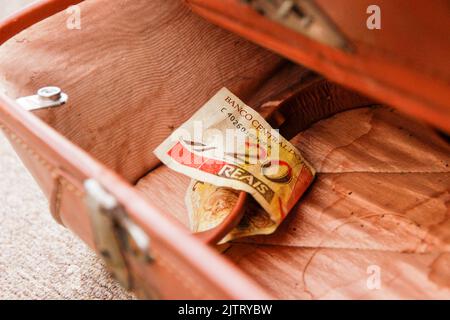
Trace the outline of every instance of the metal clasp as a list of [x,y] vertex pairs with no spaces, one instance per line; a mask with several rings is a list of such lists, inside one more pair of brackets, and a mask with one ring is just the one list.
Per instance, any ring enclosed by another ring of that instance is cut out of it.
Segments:
[[132,279],[126,258],[128,256],[146,263],[153,261],[150,251],[150,240],[145,232],[128,218],[124,209],[117,201],[115,197],[110,194],[95,180],[89,179],[84,182],[86,194],[86,201],[89,211],[97,250],[105,262],[109,270],[122,286],[128,290],[136,289],[133,284]]
[[319,7],[315,4],[313,0],[240,0],[249,5],[260,14],[287,27],[324,44],[347,51],[351,51],[350,45],[343,35]]
[[59,87],[52,86],[48,86],[39,89],[35,95],[23,97],[16,99],[16,101],[20,106],[26,110],[30,111],[35,110],[60,106],[64,104],[68,101],[68,95],[62,91]]

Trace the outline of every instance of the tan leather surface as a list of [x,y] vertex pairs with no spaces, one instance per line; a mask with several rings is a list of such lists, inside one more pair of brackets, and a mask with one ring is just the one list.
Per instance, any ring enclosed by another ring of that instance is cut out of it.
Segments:
[[[409,1],[407,5],[404,1],[383,0],[375,2],[368,0],[315,0],[317,4],[349,42],[354,51],[346,52],[324,45],[262,17],[239,0],[184,0],[195,12],[216,24],[238,34],[322,74],[332,80],[389,104],[443,129],[450,133],[450,65],[446,57],[450,49],[449,33],[450,23],[448,2],[444,0],[434,1]],[[369,30],[366,25],[366,20],[369,16],[366,12],[368,5],[377,4],[381,9],[381,30]]]
[[307,128],[318,121],[343,111],[355,108],[374,105],[376,103],[371,99],[365,97],[314,74],[308,74],[295,85],[290,88],[287,93],[282,93],[280,98],[265,103],[260,107],[263,114],[267,113],[268,122],[275,128],[279,129],[281,134],[287,139],[291,139],[296,136],[299,132]]
[[[246,270],[257,279],[260,284],[266,287],[278,297],[285,299],[435,299],[449,299],[449,284],[448,265],[450,257],[448,253],[406,254],[382,251],[345,249],[290,247],[243,245],[238,244],[229,249],[227,255],[238,264],[241,268]],[[381,280],[381,288],[372,287],[368,282],[374,274],[374,270],[380,270]]]
[[[151,152],[173,128],[177,127],[191,115],[193,111],[206,101],[211,94],[222,86],[226,86],[245,97],[257,99],[296,79],[300,76],[291,71],[284,77],[287,68],[301,71],[300,67],[294,67],[280,58],[206,23],[193,15],[179,3],[166,4],[157,8],[136,3],[120,13],[120,19],[125,27],[110,30],[109,26],[119,17],[97,10],[103,4],[99,3],[92,7],[82,7],[82,30],[66,30],[64,41],[56,36],[65,26],[66,15],[61,14],[42,25],[23,32],[18,36],[25,45],[5,45],[4,75],[6,79],[14,83],[8,93],[17,96],[44,84],[44,80],[59,84],[70,96],[69,108],[35,111],[36,115],[121,175],[133,182],[153,168],[159,162]],[[212,234],[203,237],[207,243],[222,238],[232,226],[227,223]],[[57,211],[55,202],[60,185],[55,181],[56,186],[50,192],[52,213]],[[173,25],[167,17],[179,17],[184,21],[182,25],[168,32]],[[35,65],[37,50],[40,57],[52,63]],[[197,37],[198,32],[205,32],[209,37],[202,39]],[[16,76],[21,73],[29,74],[29,78]],[[211,78],[210,82],[204,83],[204,76]],[[114,128],[114,140],[111,139],[111,128]],[[135,21],[138,10],[142,18]],[[55,56],[64,63],[55,63]],[[82,78],[90,80],[80,85]],[[42,33],[48,34],[48,38],[41,38]],[[103,85],[93,87],[92,82]],[[85,14],[86,9],[94,14]],[[105,48],[96,51],[97,46]],[[236,214],[242,211],[236,208]],[[58,219],[58,213],[53,214]]]
[[[7,95],[15,97],[33,94],[39,87],[52,84],[61,86],[70,96],[70,102],[67,108],[37,111],[38,116],[65,136],[131,182],[135,181],[159,163],[152,151],[171,131],[189,118],[193,111],[207,101],[217,91],[224,85],[242,98],[249,99],[283,62],[281,58],[212,25],[195,16],[178,1],[127,1],[108,4],[109,10],[105,10],[105,0],[81,3],[82,21],[82,30],[67,30],[66,25],[67,15],[63,12],[20,34],[14,40],[3,45],[0,56],[1,71]],[[111,127],[116,131],[112,142],[110,133]],[[76,109],[78,112],[67,112],[68,108]]]
[[[146,58],[147,54],[134,46],[150,44],[159,35],[170,34],[169,27],[158,33],[148,33],[158,22],[143,27],[136,19],[137,14],[151,14],[147,3],[135,1],[108,3],[108,9],[121,9],[104,14],[102,10],[93,10],[97,6],[104,9],[106,1],[82,3],[86,34],[65,30],[65,17],[62,13],[39,24],[1,47],[2,90],[7,94],[0,93],[0,115],[1,127],[9,138],[31,172],[41,185],[47,197],[55,199],[54,207],[62,222],[93,247],[93,236],[83,197],[82,183],[87,177],[96,179],[123,204],[129,216],[151,239],[151,253],[156,259],[147,265],[128,258],[135,281],[154,296],[164,298],[269,298],[267,294],[224,259],[190,235],[187,231],[163,216],[139,195],[123,177],[130,179],[152,168],[152,147],[170,131],[168,125],[177,116],[174,111],[186,104],[172,105],[183,93],[186,100],[188,86],[194,94],[192,99],[199,99],[215,86],[213,82],[209,89],[185,85],[178,94],[148,84],[153,75],[161,74],[156,63],[158,57],[152,55],[154,72],[147,71],[139,78],[140,65],[126,66],[114,74],[115,68],[124,56]],[[20,109],[11,98],[32,93],[39,87],[51,83],[61,86],[72,97],[68,104],[58,109],[40,111],[36,113],[62,133],[123,175],[119,176],[31,114]],[[251,76],[241,81],[236,72],[218,77],[242,94],[259,84]],[[178,4],[162,2],[168,12],[189,23],[190,19],[204,23]],[[172,72],[158,79],[158,85],[173,78],[181,77],[187,84],[193,75],[179,70],[172,60],[167,60],[167,66]],[[154,110],[164,116],[142,127],[143,121],[152,117],[145,106],[152,106],[150,100],[161,97]],[[167,53],[189,55],[185,45],[193,43],[188,41],[178,47],[179,52],[152,50],[160,53],[159,60],[168,57]],[[124,41],[120,51],[121,41],[114,41],[97,31],[103,21],[105,33],[116,39],[124,39],[135,32],[139,39]],[[115,22],[120,21],[112,12],[127,13],[129,29],[118,26],[114,29]],[[190,60],[196,71],[203,75],[210,69],[220,73],[220,64],[216,69],[210,64],[207,69]],[[125,144],[141,142],[138,156],[133,156]],[[131,85],[137,76],[135,91],[130,92],[129,86],[122,86],[127,69]],[[244,44],[243,56],[258,57],[253,51],[256,46]],[[74,44],[60,42],[50,36],[64,33]],[[216,54],[216,58],[226,65],[234,61],[232,57]],[[127,124],[126,114],[135,125],[135,129],[123,124]],[[96,56],[102,43],[106,47],[105,52]],[[127,132],[140,133],[141,137],[132,138]],[[169,47],[179,43],[179,39],[166,43]],[[274,67],[278,67],[279,58],[274,57]],[[228,35],[228,43],[234,44],[232,35]],[[184,117],[192,111],[185,106]],[[116,19],[108,22],[94,18]],[[227,37],[225,32],[218,30],[216,37],[223,33]],[[155,140],[148,139],[152,131]],[[255,73],[261,75],[267,71],[263,70]],[[17,63],[16,68],[10,68],[12,63]],[[150,99],[147,88],[152,88]],[[41,61],[38,66],[31,61]],[[67,70],[75,70],[70,76]],[[66,54],[73,48],[72,54]]]
[[[18,12],[6,17],[4,20],[0,21],[0,28],[2,31],[0,34],[0,45],[20,32],[41,21],[69,7],[69,6],[77,4],[84,0],[47,0],[43,1],[29,1],[27,6],[25,8]],[[13,5],[14,7],[19,8],[17,1]],[[6,8],[6,14],[10,11]],[[1,17],[5,17],[4,13]],[[25,1],[20,3],[25,4]]]
[[[330,290],[330,296],[355,297],[351,276],[336,278],[329,289],[324,273],[330,260],[310,265],[305,249],[319,250],[322,242],[331,250],[332,261],[343,260],[330,266],[341,272],[341,265],[361,271],[375,250],[387,251],[419,249],[430,256],[415,259],[401,255],[398,261],[413,261],[414,272],[400,271],[405,275],[404,286],[412,283],[433,297],[443,294],[431,282],[447,283],[441,272],[430,273],[428,282],[422,282],[424,268],[433,265],[438,272],[446,262],[445,254],[434,262],[432,258],[448,250],[448,235],[445,226],[448,213],[448,148],[429,128],[384,109],[360,109],[332,117],[302,133],[296,143],[320,172],[317,183],[278,233],[263,239],[253,239],[254,244],[242,243],[228,251],[227,255],[252,276],[247,277],[228,261],[190,235],[186,228],[176,223],[172,216],[185,219],[183,198],[187,179],[159,165],[151,152],[155,146],[199,107],[221,86],[227,86],[251,106],[274,106],[274,97],[297,83],[307,71],[197,18],[176,1],[128,1],[115,2],[97,1],[82,3],[83,30],[65,30],[65,14],[61,13],[27,30],[0,48],[0,87],[7,95],[0,95],[0,123],[18,152],[49,198],[53,198],[54,210],[64,224],[93,247],[92,234],[83,199],[82,181],[89,177],[97,179],[124,205],[128,214],[151,238],[155,262],[147,265],[128,259],[136,280],[161,298],[266,298],[271,296],[252,282],[254,278],[277,297],[303,297],[305,290],[313,292],[312,297],[326,296],[322,290]],[[33,93],[38,87],[49,84],[60,85],[71,97],[64,107],[34,112],[55,130],[47,126],[31,114],[20,110],[10,98]],[[370,101],[357,96],[344,94],[349,104],[328,104],[329,110],[306,109],[307,99],[298,99],[297,106],[303,110],[296,117],[304,117],[301,128],[338,110],[367,105]],[[312,287],[292,286],[305,264],[314,267]],[[340,228],[337,237],[326,237],[341,220],[347,219],[348,208],[354,209],[357,225]],[[366,216],[368,210],[390,217],[381,222]],[[326,98],[335,86],[326,84],[325,94],[307,93],[312,97]],[[406,294],[403,287],[385,291],[385,296]],[[264,241],[281,248],[276,253],[264,254],[267,246]],[[421,276],[414,281],[410,279],[417,268]],[[281,110],[289,110],[293,105],[280,103]],[[337,256],[336,250],[348,250],[349,254]],[[383,258],[379,263],[387,266],[385,255],[376,253]],[[348,291],[341,289],[340,281],[348,285]],[[421,204],[419,212],[413,210],[417,203]],[[138,181],[136,189],[129,184]],[[417,187],[410,191],[409,183]],[[416,221],[419,226],[404,221]],[[396,274],[393,268],[387,274]]]
[[[448,268],[450,257],[450,145],[429,128],[385,107],[373,107],[344,112],[322,121],[297,136],[293,141],[317,170],[318,174],[314,185],[273,235],[244,240],[227,251],[226,255],[267,287],[279,298],[398,298],[450,298],[450,274]],[[381,272],[381,290],[369,290],[365,284],[371,273],[366,269],[374,265],[379,267]]]
[[[293,210],[277,231],[273,235],[237,240],[225,254],[279,298],[446,298],[450,297],[449,272],[443,270],[450,260],[450,146],[433,130],[386,107],[377,106],[344,112],[318,122],[291,140],[319,172],[313,187]],[[189,226],[183,197],[166,198],[164,194],[184,194],[189,182],[188,178],[161,165],[138,182],[137,188],[161,211],[174,216],[183,224]],[[369,290],[366,286],[367,268],[372,265],[380,266],[382,274],[382,290]]]

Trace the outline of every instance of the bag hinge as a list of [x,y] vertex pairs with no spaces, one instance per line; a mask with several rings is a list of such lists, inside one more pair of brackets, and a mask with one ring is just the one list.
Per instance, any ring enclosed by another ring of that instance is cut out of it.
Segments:
[[251,6],[255,11],[264,16],[312,39],[327,45],[347,51],[351,51],[351,47],[343,35],[319,7],[315,4],[313,0],[241,0],[242,2]]
[[128,266],[126,257],[131,257],[145,263],[149,263],[154,260],[150,253],[150,240],[147,234],[138,226],[129,219],[124,209],[118,202],[116,198],[109,193],[95,180],[89,179],[84,182],[86,194],[86,202],[89,212],[97,250],[105,262],[109,270],[122,286],[128,290],[140,290],[133,284],[131,272]]

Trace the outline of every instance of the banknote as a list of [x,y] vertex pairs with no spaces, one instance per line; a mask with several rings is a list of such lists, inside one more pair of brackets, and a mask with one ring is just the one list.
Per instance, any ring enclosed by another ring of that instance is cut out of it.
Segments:
[[[260,233],[269,233],[274,231],[312,182],[315,172],[311,165],[304,159],[299,150],[272,128],[257,112],[248,106],[226,88],[223,88],[215,95],[188,120],[171,134],[154,152],[161,161],[172,169],[204,183],[202,187],[193,193],[192,197],[199,197],[200,201],[205,201],[213,195],[222,191],[214,187],[228,188],[249,192],[261,207],[274,226],[261,229]],[[206,212],[196,205],[191,208],[193,229],[206,230],[219,224],[227,210],[218,211],[213,217],[206,218]],[[233,203],[229,197],[225,202]]]
[[[192,232],[200,232],[212,229],[217,226],[230,214],[238,200],[240,191],[230,188],[224,187],[220,187],[200,181],[192,179],[186,193],[185,200],[189,215],[190,226]],[[278,224],[272,220],[269,214],[253,199],[249,199],[246,203],[245,211],[239,224],[219,243],[224,243],[239,238],[256,235],[269,234],[276,230]]]

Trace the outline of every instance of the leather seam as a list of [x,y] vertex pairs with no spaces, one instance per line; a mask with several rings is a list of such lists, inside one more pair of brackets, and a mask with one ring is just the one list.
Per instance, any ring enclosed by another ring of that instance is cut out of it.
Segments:
[[54,185],[49,201],[50,203],[50,212],[54,219],[60,224],[64,226],[64,225],[61,219],[60,210],[61,205],[62,191],[61,176],[55,172],[55,174],[52,174]]
[[[83,194],[76,186],[72,184],[63,177],[58,175],[56,167],[52,165],[35,151],[26,143],[14,133],[5,126],[0,123],[0,128],[9,136],[12,141],[17,143],[29,154],[41,164],[48,169],[52,177],[59,177],[58,179],[63,186],[66,186],[67,190],[71,191],[75,195],[80,198],[82,198]],[[58,192],[61,193],[61,191]]]
[[61,177],[58,177],[57,182],[57,189],[55,201],[55,213],[58,217],[61,222],[61,216],[60,211],[62,199],[63,188],[63,184],[61,180]]

